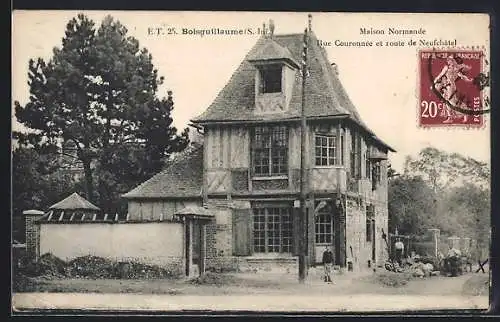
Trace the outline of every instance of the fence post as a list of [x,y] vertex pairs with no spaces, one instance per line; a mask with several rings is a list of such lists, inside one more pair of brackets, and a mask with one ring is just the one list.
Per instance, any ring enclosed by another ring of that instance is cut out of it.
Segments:
[[440,233],[440,229],[435,228],[434,228],[427,229],[433,233],[434,245],[434,251],[436,259],[438,256],[438,249]]

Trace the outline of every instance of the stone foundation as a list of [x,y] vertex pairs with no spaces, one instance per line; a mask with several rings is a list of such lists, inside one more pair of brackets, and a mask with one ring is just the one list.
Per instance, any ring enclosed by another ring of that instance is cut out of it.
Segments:
[[251,257],[225,256],[206,258],[206,271],[227,272],[272,272],[295,273],[298,269],[298,257],[271,258]]

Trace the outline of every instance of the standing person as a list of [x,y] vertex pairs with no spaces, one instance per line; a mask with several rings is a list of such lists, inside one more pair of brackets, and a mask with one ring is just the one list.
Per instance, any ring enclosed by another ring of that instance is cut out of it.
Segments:
[[328,283],[334,283],[331,279],[331,274],[333,263],[333,254],[329,246],[326,246],[322,258],[322,263],[324,267],[324,272],[325,276],[324,277],[324,281]]
[[402,259],[404,252],[404,245],[400,238],[397,238],[397,240],[394,246],[395,248],[395,252],[396,260],[400,267],[402,264]]

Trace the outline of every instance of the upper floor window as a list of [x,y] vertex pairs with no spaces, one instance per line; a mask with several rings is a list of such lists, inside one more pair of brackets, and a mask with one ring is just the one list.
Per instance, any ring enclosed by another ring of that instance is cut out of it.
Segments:
[[355,132],[351,134],[351,147],[350,156],[351,154],[350,161],[350,172],[352,177],[358,179],[361,177],[361,138],[359,134]]
[[343,153],[344,147],[343,140],[343,136],[340,137],[340,159],[338,158],[337,153],[337,147],[338,149],[337,141],[337,137],[333,135],[325,135],[315,134],[315,166],[326,166],[339,165],[343,164],[343,160],[344,158]]
[[346,136],[342,135],[341,134],[340,141],[340,149],[341,159],[340,161],[343,166],[345,163],[344,150],[345,152],[344,141],[344,137]]
[[288,129],[284,126],[260,126],[254,128],[253,137],[252,156],[253,154],[253,169],[254,175],[259,176],[288,175]]
[[272,65],[264,66],[260,68],[260,93],[278,93],[282,91],[282,66],[277,64]]
[[372,190],[375,190],[380,183],[381,181],[381,167],[380,162],[376,162],[372,164],[372,169],[371,173],[372,177],[371,176],[372,182]]
[[366,178],[368,178],[368,179],[372,178],[372,173],[371,162],[370,158],[369,147],[367,147],[368,150],[366,151],[365,156],[365,170]]

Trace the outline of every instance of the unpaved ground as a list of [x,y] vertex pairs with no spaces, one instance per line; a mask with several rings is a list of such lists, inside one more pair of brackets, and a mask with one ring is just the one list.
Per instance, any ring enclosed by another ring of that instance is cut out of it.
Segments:
[[69,279],[34,280],[33,288],[26,293],[13,293],[12,304],[15,311],[65,310],[69,309],[127,311],[143,310],[164,311],[199,310],[261,311],[301,311],[349,312],[388,311],[396,312],[407,311],[463,309],[484,310],[488,307],[488,297],[484,287],[488,280],[488,274],[469,274],[455,278],[445,277],[437,277],[411,280],[397,287],[384,286],[374,273],[362,274],[351,273],[334,277],[335,284],[324,283],[321,279],[321,275],[311,271],[305,284],[299,284],[295,274],[265,272],[257,274],[216,274],[212,280],[195,283],[191,280],[153,279],[155,280]]
[[157,279],[148,280],[80,279],[54,279],[48,280],[41,278],[32,279],[30,288],[26,292],[124,293],[183,295],[250,295],[255,294],[278,295],[335,295],[343,294],[348,295],[363,294],[406,295],[429,295],[460,296],[487,295],[485,284],[488,280],[488,274],[475,274],[471,273],[456,277],[435,277],[420,279],[412,279],[405,285],[397,287],[385,286],[378,282],[374,275],[379,273],[367,273],[361,274],[351,273],[334,276],[335,284],[323,283],[320,272],[312,271],[304,284],[299,284],[296,275],[283,273],[249,273],[227,274],[218,275],[216,283],[211,282],[199,284],[189,280]]

